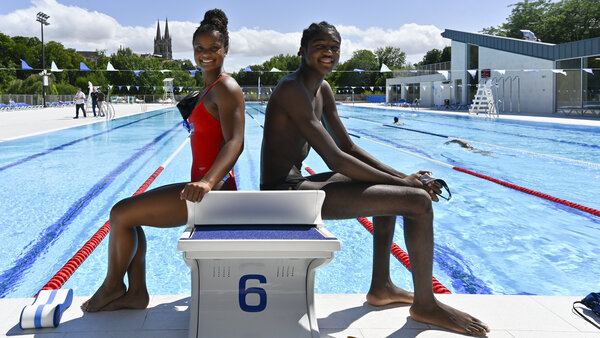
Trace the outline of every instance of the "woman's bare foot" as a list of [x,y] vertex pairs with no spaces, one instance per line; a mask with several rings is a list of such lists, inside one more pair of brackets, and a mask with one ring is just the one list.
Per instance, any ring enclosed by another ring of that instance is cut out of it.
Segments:
[[122,283],[115,287],[108,287],[103,283],[100,287],[91,298],[82,304],[81,308],[88,312],[94,312],[101,311],[103,307],[122,296],[126,293],[126,286]]
[[367,302],[371,305],[376,306],[380,306],[387,305],[393,303],[404,303],[411,304],[413,303],[414,293],[401,289],[392,284],[385,287],[386,288],[376,289],[372,286],[371,288],[366,296]]
[[446,305],[435,300],[433,304],[421,307],[414,304],[411,307],[409,311],[412,318],[417,321],[438,326],[452,331],[460,333],[480,336],[484,335],[490,331],[487,325],[475,317]]
[[144,290],[143,292],[134,292],[128,291],[122,296],[113,301],[102,308],[101,311],[110,311],[122,309],[144,309],[148,307],[149,301],[149,296],[148,292]]

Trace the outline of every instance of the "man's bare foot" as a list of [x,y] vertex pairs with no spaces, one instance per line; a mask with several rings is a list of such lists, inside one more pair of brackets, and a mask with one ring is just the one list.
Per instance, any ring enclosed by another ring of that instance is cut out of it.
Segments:
[[145,290],[142,292],[132,292],[128,291],[122,296],[113,301],[102,308],[101,311],[110,311],[122,309],[144,309],[148,307],[149,301],[149,293]]
[[367,302],[371,305],[376,306],[380,306],[387,305],[393,303],[404,303],[411,304],[413,303],[414,295],[413,293],[399,288],[392,284],[387,286],[386,288],[379,289],[371,288],[366,296]]
[[435,303],[427,306],[420,307],[414,304],[411,307],[409,311],[412,318],[417,321],[438,326],[455,332],[479,336],[484,335],[490,331],[486,324],[468,314],[441,303],[435,300]]
[[123,283],[116,287],[106,287],[104,282],[91,298],[82,304],[81,308],[88,312],[94,312],[101,311],[103,307],[122,296],[126,293],[126,287]]

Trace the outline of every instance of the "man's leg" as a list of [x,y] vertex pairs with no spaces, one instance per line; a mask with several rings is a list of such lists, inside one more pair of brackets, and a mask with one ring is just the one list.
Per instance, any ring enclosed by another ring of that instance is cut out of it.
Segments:
[[[414,302],[410,310],[413,319],[459,332],[484,335],[488,327],[476,318],[441,303],[434,297],[432,284],[433,244],[433,212],[431,198],[425,190],[409,187],[358,182],[336,173],[314,175],[300,185],[300,190],[325,190],[326,196],[322,210],[322,216],[326,219],[343,219],[374,216],[374,255],[373,278],[367,300],[374,305],[381,305],[393,302],[411,302],[410,293],[393,285],[389,276],[389,258],[395,218],[390,215],[404,216],[404,232],[411,264],[414,287]],[[384,254],[387,258],[383,259]]]

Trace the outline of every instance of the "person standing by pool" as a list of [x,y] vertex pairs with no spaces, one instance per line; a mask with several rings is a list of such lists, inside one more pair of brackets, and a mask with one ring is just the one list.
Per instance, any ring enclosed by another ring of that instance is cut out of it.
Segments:
[[99,116],[104,117],[105,115],[104,110],[106,110],[106,106],[105,108],[103,105],[105,98],[105,96],[101,89],[98,89],[98,97],[97,102],[98,100],[98,106]]
[[[145,262],[146,240],[141,226],[146,225],[164,228],[182,225],[187,222],[187,209],[185,200],[200,202],[205,194],[212,190],[225,190],[236,189],[233,177],[229,174],[243,149],[245,105],[242,90],[234,79],[224,73],[223,62],[228,52],[229,40],[226,15],[218,8],[206,12],[203,20],[193,36],[194,58],[203,75],[204,87],[197,97],[197,104],[189,117],[193,160],[191,172],[192,179],[191,183],[179,183],[160,187],[120,201],[111,210],[110,222],[111,226],[109,243],[108,266],[107,274],[102,284],[92,297],[81,306],[87,312],[106,311],[125,308],[142,309],[147,307],[149,300],[145,277]],[[129,283],[129,288],[124,284],[123,279],[127,272]]]
[[[419,179],[426,171],[406,175],[382,163],[352,142],[337,113],[335,98],[330,86],[323,78],[334,69],[339,60],[341,38],[334,26],[321,22],[304,29],[299,54],[302,60],[299,70],[281,79],[271,96],[266,109],[261,157],[261,190],[324,190],[326,195],[322,210],[323,217],[327,219],[344,219],[373,216],[374,225],[373,266],[371,285],[367,297],[368,303],[378,306],[399,302],[411,304],[410,315],[414,320],[443,327],[457,332],[482,335],[489,331],[487,325],[465,313],[441,303],[434,297],[432,281],[433,247],[433,215],[432,200],[438,201],[439,185],[424,186]],[[390,252],[397,215],[404,217],[404,233],[411,262],[415,294],[394,286],[389,274]],[[312,146],[332,171],[307,177],[301,175],[301,166]]]
[[75,103],[76,107],[76,115],[73,119],[77,119],[79,114],[79,110],[81,109],[83,113],[83,116],[86,117],[86,113],[84,105],[86,97],[84,93],[82,92],[81,88],[77,88],[77,92],[74,98]]
[[95,87],[92,87],[92,91],[90,94],[90,95],[94,117],[96,117],[96,108],[98,105],[98,93]]

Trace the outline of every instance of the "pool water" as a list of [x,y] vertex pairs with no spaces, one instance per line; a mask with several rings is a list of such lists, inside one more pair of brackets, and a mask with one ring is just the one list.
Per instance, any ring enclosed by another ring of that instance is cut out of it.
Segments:
[[[337,106],[342,119],[356,144],[406,174],[427,168],[448,182],[454,198],[435,204],[435,239],[434,276],[454,293],[569,295],[585,295],[597,287],[594,277],[600,273],[597,262],[600,252],[596,242],[600,235],[600,217],[524,193],[457,171],[428,159],[463,168],[599,210],[600,172],[599,159],[600,128],[504,120],[493,120],[476,117],[353,107]],[[0,256],[0,297],[32,297],[105,222],[114,203],[133,194],[188,136],[181,126],[179,113],[172,108],[0,143]],[[331,263],[317,271],[316,293],[366,293],[369,286],[372,261],[372,236],[355,220],[326,221],[325,227],[340,239],[343,248]],[[175,245],[184,228],[164,229],[145,228],[148,243],[147,274],[149,291],[153,294],[189,294],[190,273]],[[257,190],[258,186],[264,105],[247,104],[245,149],[236,166],[239,190]],[[77,296],[91,295],[100,284],[106,271],[108,242],[106,238],[63,286],[73,288]],[[149,188],[189,180],[191,153],[188,146],[175,157]],[[412,289],[412,275],[392,257],[392,278],[399,287]],[[474,152],[454,144],[445,144],[449,137],[458,137],[489,153]],[[305,163],[317,172],[329,170],[313,150]],[[394,241],[403,248],[402,221],[399,217]],[[404,129],[389,127],[394,116],[399,117]]]

